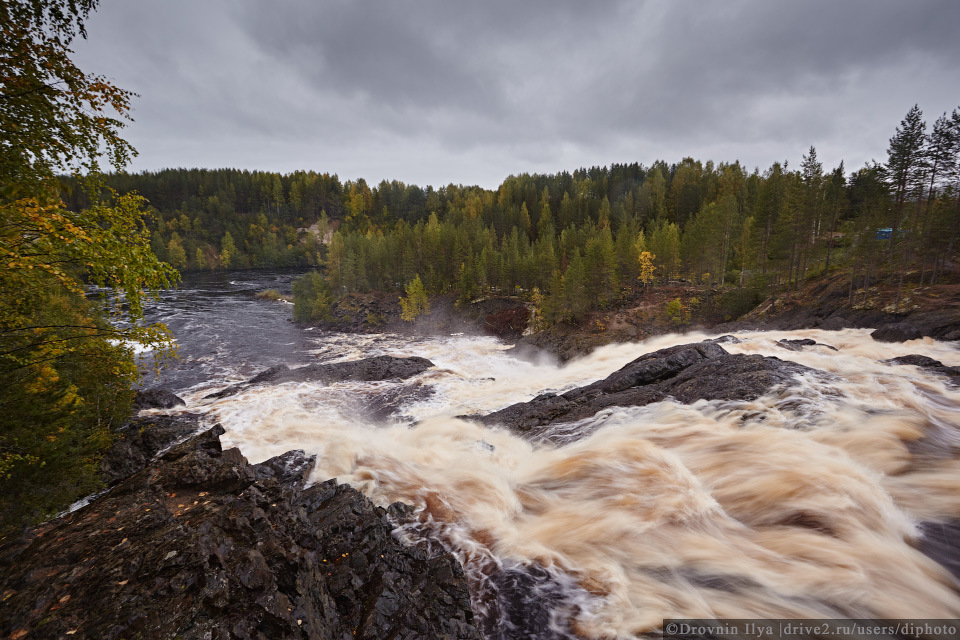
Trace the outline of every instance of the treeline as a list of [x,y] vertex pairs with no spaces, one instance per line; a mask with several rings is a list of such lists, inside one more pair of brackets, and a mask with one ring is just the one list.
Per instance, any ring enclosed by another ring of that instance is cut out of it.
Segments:
[[[779,161],[763,172],[732,163],[701,162],[688,157],[676,164],[617,164],[549,175],[511,175],[495,190],[456,185],[436,189],[385,181],[371,188],[363,179],[341,183],[336,176],[303,171],[287,175],[229,170],[177,170],[109,176],[117,191],[137,190],[153,207],[152,244],[156,253],[179,268],[198,269],[274,266],[318,266],[330,287],[327,296],[376,290],[401,292],[418,274],[428,294],[455,292],[465,301],[486,293],[539,295],[545,322],[575,320],[589,309],[609,306],[641,282],[641,269],[651,286],[678,279],[701,284],[798,291],[808,277],[843,266],[851,270],[851,299],[878,277],[893,272],[919,283],[933,283],[954,266],[960,233],[958,154],[960,150],[960,112],[941,116],[928,133],[919,108],[914,107],[897,127],[884,164],[870,164],[849,175],[841,165],[825,171],[812,146],[796,170]],[[75,207],[83,207],[82,197],[67,189]]]

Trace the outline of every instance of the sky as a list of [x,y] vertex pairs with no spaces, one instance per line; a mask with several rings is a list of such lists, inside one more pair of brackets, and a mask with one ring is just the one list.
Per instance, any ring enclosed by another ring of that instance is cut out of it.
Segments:
[[462,2],[447,0],[104,0],[87,22],[88,40],[73,42],[78,66],[139,94],[125,136],[140,151],[129,171],[174,167],[233,168],[287,172],[311,170],[375,184],[385,179],[420,185],[475,184],[494,189],[510,174],[556,172],[612,163],[678,162],[684,157],[742,164],[762,171],[778,160],[796,167],[812,145],[828,171],[844,160],[847,172],[886,158],[887,142],[910,107],[918,103],[930,126],[941,113],[960,107],[960,3],[955,0],[754,0],[692,1],[543,0]]

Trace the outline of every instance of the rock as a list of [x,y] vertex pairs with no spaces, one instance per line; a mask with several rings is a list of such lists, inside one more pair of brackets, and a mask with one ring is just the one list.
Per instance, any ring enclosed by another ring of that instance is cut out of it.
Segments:
[[919,329],[923,336],[929,336],[935,339],[947,341],[954,340],[960,340],[960,314],[955,306],[920,314],[914,314],[909,317],[909,322]]
[[806,338],[808,339],[793,339],[795,340],[786,339],[777,341],[777,346],[792,351],[802,351],[804,346],[822,346],[837,352],[837,349],[830,345],[819,343],[812,339]]
[[911,365],[924,368],[937,367],[943,367],[944,365],[939,361],[929,357],[917,354],[911,354],[906,356],[902,356],[882,361],[882,362],[895,365]]
[[233,395],[255,385],[295,382],[317,381],[326,383],[345,380],[374,381],[393,379],[406,379],[419,374],[434,366],[432,362],[422,357],[402,357],[382,355],[354,361],[319,364],[314,364],[292,369],[284,365],[278,365],[265,370],[247,381],[205,396],[205,399],[220,398]]
[[885,324],[871,333],[871,337],[875,340],[883,342],[902,342],[923,337],[923,332],[910,322],[897,322]]
[[953,384],[960,384],[960,366],[947,366],[939,361],[929,357],[917,354],[912,354],[903,356],[881,361],[893,365],[912,365],[948,377]]
[[728,334],[711,339],[710,341],[719,344],[737,344],[742,342],[742,340],[733,335]]
[[[479,639],[461,566],[449,554],[404,546],[395,539],[387,513],[355,490],[332,480],[303,489],[314,459],[295,451],[251,466],[236,449],[221,451],[218,426],[176,446],[84,508],[40,526],[0,548],[0,593],[4,594],[0,636],[18,638],[274,638],[422,638]],[[390,507],[394,518],[410,518],[409,507]]]
[[852,325],[850,322],[841,316],[832,316],[822,320],[820,323],[818,328],[831,331],[838,331]]
[[504,425],[522,433],[547,424],[573,421],[589,417],[610,406],[641,406],[673,397],[680,402],[689,404],[699,400],[752,400],[766,393],[776,386],[793,384],[796,375],[816,371],[807,367],[775,358],[756,355],[730,354],[714,341],[707,340],[699,343],[680,345],[664,349],[639,357],[605,379],[558,395],[553,393],[543,394],[528,402],[516,404],[478,418],[469,416],[486,424]]
[[525,306],[521,305],[501,310],[496,313],[487,314],[484,320],[484,328],[498,338],[510,340],[519,338],[526,329],[530,315],[530,310]]
[[101,460],[101,478],[108,486],[116,483],[143,469],[158,452],[194,434],[201,428],[200,415],[194,414],[181,414],[174,416],[158,416],[136,417],[118,431],[117,440]]
[[167,389],[157,388],[150,388],[137,391],[133,401],[133,409],[137,411],[145,409],[170,409],[179,405],[185,405],[185,401]]
[[308,455],[302,450],[293,450],[252,466],[255,475],[258,480],[272,478],[283,484],[287,485],[296,490],[302,489],[314,467],[316,459],[316,455]]

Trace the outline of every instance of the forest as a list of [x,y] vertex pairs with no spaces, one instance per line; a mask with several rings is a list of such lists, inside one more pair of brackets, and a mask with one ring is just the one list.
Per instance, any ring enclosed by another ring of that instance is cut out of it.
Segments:
[[6,54],[0,61],[0,345],[0,536],[51,514],[99,486],[99,460],[129,416],[135,387],[142,381],[134,353],[138,347],[171,354],[175,343],[166,328],[143,320],[150,296],[177,283],[178,271],[280,267],[313,268],[295,287],[295,317],[305,321],[333,321],[332,304],[344,294],[375,291],[397,295],[404,320],[427,310],[431,296],[446,294],[465,302],[489,294],[517,296],[533,303],[540,326],[578,322],[591,309],[611,308],[639,290],[678,282],[748,292],[747,301],[773,290],[800,291],[811,277],[838,270],[849,275],[851,301],[880,278],[897,278],[901,288],[955,278],[960,228],[960,112],[944,113],[929,128],[918,105],[892,131],[886,160],[848,173],[843,165],[825,170],[811,146],[796,169],[780,161],[765,170],[685,158],[676,163],[616,164],[548,175],[510,175],[495,190],[457,184],[430,188],[384,180],[376,185],[309,170],[286,174],[232,169],[172,169],[132,174],[125,169],[136,150],[121,136],[135,95],[75,66],[70,43],[85,36],[85,23],[97,1],[16,0],[0,4],[0,29]]
[[[232,170],[181,169],[106,175],[107,184],[119,193],[137,192],[148,200],[152,251],[180,270],[275,267],[316,267],[323,277],[300,289],[299,319],[330,320],[330,303],[344,293],[376,291],[402,293],[416,281],[430,296],[454,292],[463,303],[486,294],[515,295],[536,301],[543,323],[577,322],[587,310],[614,306],[625,291],[677,281],[748,289],[759,294],[772,290],[799,291],[808,278],[842,269],[849,271],[851,301],[880,276],[899,275],[900,283],[931,284],[954,272],[960,236],[960,111],[940,115],[929,130],[919,106],[913,106],[893,132],[885,163],[872,163],[848,174],[842,164],[826,171],[812,146],[795,169],[787,161],[751,171],[738,164],[684,159],[678,163],[616,164],[548,175],[511,175],[495,190],[453,184],[438,188],[383,181],[372,187],[363,179],[341,182],[337,176],[306,171],[285,174]],[[84,193],[72,179],[64,179],[64,199],[73,210],[87,206]]]

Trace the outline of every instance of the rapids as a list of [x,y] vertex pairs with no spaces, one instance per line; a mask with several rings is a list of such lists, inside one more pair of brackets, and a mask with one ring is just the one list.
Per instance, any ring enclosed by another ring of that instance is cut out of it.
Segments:
[[[661,336],[641,343],[610,345],[565,366],[516,360],[493,338],[461,335],[413,340],[391,335],[316,334],[278,323],[290,352],[260,356],[257,365],[352,359],[378,354],[426,356],[437,365],[415,380],[434,389],[430,397],[415,396],[392,423],[374,423],[364,417],[363,402],[404,383],[293,383],[251,388],[231,397],[204,400],[208,393],[250,376],[249,361],[217,365],[216,374],[173,377],[190,410],[225,426],[224,446],[236,446],[254,463],[295,448],[318,455],[313,482],[333,477],[357,487],[384,506],[399,500],[421,509],[419,521],[402,527],[398,535],[411,544],[438,545],[456,554],[468,574],[474,606],[488,638],[507,638],[524,617],[551,621],[551,637],[630,637],[657,630],[664,618],[960,618],[958,584],[948,571],[916,549],[923,534],[918,524],[960,519],[960,389],[915,366],[892,366],[882,360],[915,353],[960,366],[957,346],[927,339],[898,344],[875,343],[867,330],[740,333],[741,342],[723,345],[729,352],[768,354],[826,372],[750,402],[704,401],[688,406],[668,401],[637,408],[613,408],[578,423],[549,426],[532,441],[453,416],[491,411],[550,390],[561,392],[602,378],[644,353],[709,337],[701,334]],[[289,314],[288,307],[247,297],[242,303],[271,318]],[[775,344],[780,339],[812,338],[823,345],[792,352]],[[194,352],[194,361],[212,363],[218,358]],[[183,333],[180,341],[189,351],[191,337]]]

